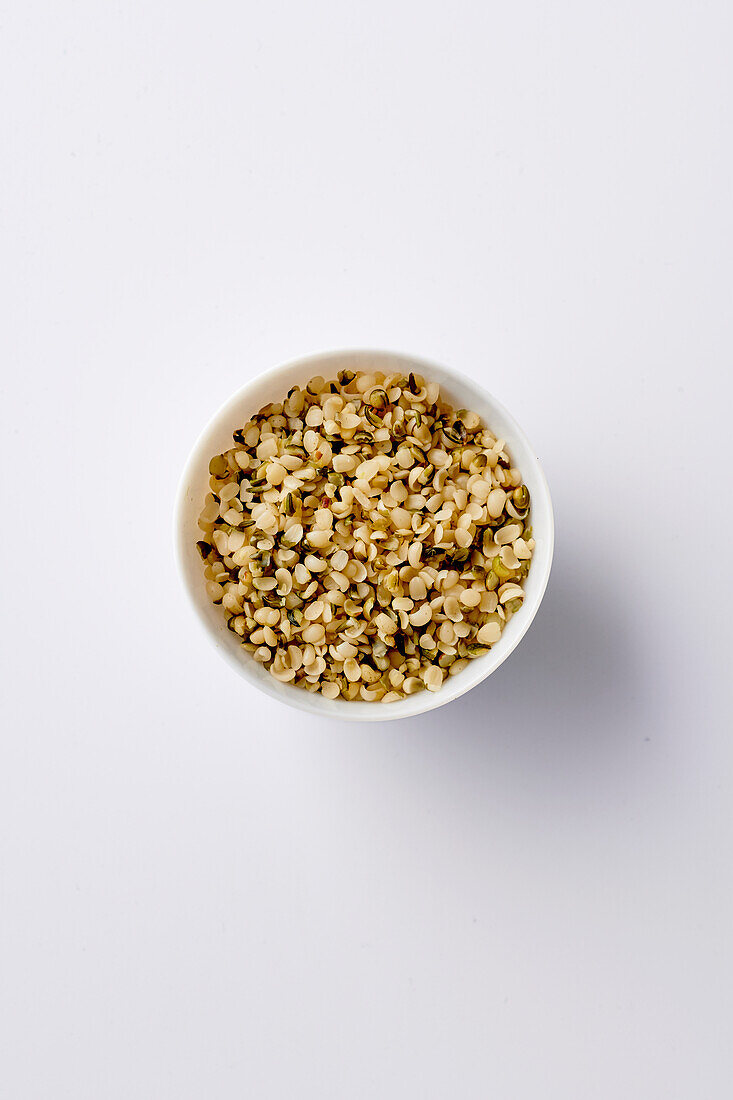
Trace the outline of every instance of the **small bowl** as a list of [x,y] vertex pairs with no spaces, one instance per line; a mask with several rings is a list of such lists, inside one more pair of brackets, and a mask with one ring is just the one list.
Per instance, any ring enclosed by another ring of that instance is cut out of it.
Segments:
[[[349,350],[315,354],[268,371],[253,379],[226,401],[206,426],[193,448],[181,477],[175,513],[175,538],[177,558],[184,585],[200,623],[222,657],[251,685],[282,703],[321,716],[344,720],[383,721],[415,715],[441,706],[464,694],[494,672],[518,645],[536,615],[548,582],[553,555],[554,523],[549,488],[534,451],[521,428],[497,400],[472,381],[454,370],[412,357],[383,351]],[[524,606],[513,616],[487,655],[473,660],[461,673],[447,678],[439,692],[422,691],[390,705],[363,701],[331,700],[292,685],[280,683],[250,656],[226,626],[221,606],[214,605],[205,592],[204,570],[196,545],[201,535],[197,522],[209,484],[208,461],[232,445],[232,432],[246,422],[252,414],[267,403],[279,401],[294,384],[304,385],[312,376],[334,377],[339,370],[417,373],[440,384],[442,396],[454,407],[474,410],[497,436],[505,439],[512,462],[518,467],[531,493],[531,522],[536,545],[525,586]]]

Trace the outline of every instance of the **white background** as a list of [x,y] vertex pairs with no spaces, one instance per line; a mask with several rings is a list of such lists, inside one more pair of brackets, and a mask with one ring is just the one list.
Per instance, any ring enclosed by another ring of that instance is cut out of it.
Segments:
[[[9,1100],[487,1100],[726,1100],[731,1094],[733,775],[730,666],[732,168],[731,5],[719,2],[325,3],[22,2],[2,16],[2,380],[0,396],[2,621],[0,1091]],[[324,724],[260,697],[227,668],[197,629],[174,570],[171,527],[176,481],[194,437],[219,404],[254,373],[303,353],[339,346],[379,346],[425,355],[474,375],[519,418],[542,458],[554,495],[558,532],[554,573],[539,617],[511,660],[474,693],[421,719],[359,727]]]

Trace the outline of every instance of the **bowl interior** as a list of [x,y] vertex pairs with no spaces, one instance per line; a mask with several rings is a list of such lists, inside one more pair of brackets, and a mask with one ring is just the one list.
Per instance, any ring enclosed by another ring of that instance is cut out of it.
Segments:
[[[452,370],[408,356],[374,351],[329,352],[296,361],[258,376],[230,398],[211,420],[194,446],[181,478],[176,513],[176,543],[180,570],[195,611],[218,651],[242,676],[270,696],[303,710],[340,719],[382,721],[416,714],[444,704],[464,693],[494,671],[517,645],[538,609],[549,577],[553,548],[553,515],[548,487],[537,458],[523,432],[503,407],[476,384]],[[533,533],[537,544],[525,586],[524,606],[514,615],[489,653],[471,662],[461,673],[447,679],[438,693],[423,691],[391,705],[328,699],[276,680],[244,650],[226,626],[220,606],[213,605],[206,594],[203,567],[195,544],[202,535],[196,523],[209,487],[208,465],[211,457],[231,447],[232,433],[263,405],[281,400],[291,386],[304,383],[316,374],[329,378],[342,369],[407,373],[411,370],[439,383],[444,397],[455,407],[474,410],[497,436],[505,439],[512,461],[520,469],[531,494]]]

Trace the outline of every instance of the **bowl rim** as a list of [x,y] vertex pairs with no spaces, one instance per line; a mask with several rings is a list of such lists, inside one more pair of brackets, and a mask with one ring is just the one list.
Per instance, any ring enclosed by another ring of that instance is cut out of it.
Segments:
[[[534,448],[514,416],[484,387],[460,371],[412,353],[393,350],[357,347],[324,350],[297,357],[275,367],[261,370],[229,396],[208,419],[190,450],[178,482],[173,515],[174,550],[177,569],[190,606],[211,644],[230,666],[254,688],[292,708],[323,717],[352,722],[393,721],[418,715],[448,704],[479,685],[501,666],[514,651],[527,633],[543,600],[553,564],[555,535],[554,511],[548,482]],[[188,485],[202,460],[205,442],[233,407],[246,400],[248,392],[264,381],[272,383],[296,370],[305,372],[311,367],[353,356],[400,359],[415,365],[420,373],[430,378],[430,371],[437,371],[477,394],[481,401],[495,409],[512,428],[528,453],[544,495],[547,514],[543,537],[546,541],[546,562],[531,604],[519,628],[505,650],[491,661],[491,652],[475,663],[480,667],[486,662],[484,673],[473,682],[462,685],[460,676],[446,680],[438,692],[422,691],[400,702],[415,702],[406,713],[394,713],[395,704],[381,706],[361,701],[329,700],[320,695],[281,683],[270,677],[272,684],[251,677],[245,666],[226,646],[222,646],[205,616],[190,583],[184,557],[190,548],[184,534],[185,519],[188,509]],[[362,711],[362,707],[375,710],[374,714]]]

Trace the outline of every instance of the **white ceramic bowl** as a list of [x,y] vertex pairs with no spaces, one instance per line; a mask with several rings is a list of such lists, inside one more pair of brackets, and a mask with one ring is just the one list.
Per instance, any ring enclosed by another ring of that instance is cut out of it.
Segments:
[[[405,355],[379,351],[333,351],[303,358],[259,375],[234,394],[211,419],[194,446],[180,481],[175,517],[175,537],[178,563],[187,592],[202,627],[221,655],[248,683],[283,703],[321,716],[360,721],[383,721],[415,715],[452,701],[489,676],[513,651],[530,626],[542,600],[549,577],[553,553],[554,523],[549,489],[535,452],[517,422],[494,398],[469,379],[451,369]],[[232,433],[263,405],[281,400],[292,385],[304,385],[312,376],[334,377],[342,368],[357,371],[414,372],[440,384],[443,396],[456,408],[468,408],[480,414],[484,423],[499,437],[504,438],[512,461],[520,470],[531,495],[531,520],[536,546],[527,580],[523,607],[512,618],[487,656],[475,659],[460,673],[447,679],[438,693],[423,691],[391,704],[327,699],[294,686],[279,682],[247,653],[226,626],[221,607],[213,605],[206,594],[203,567],[195,544],[201,535],[197,522],[208,487],[210,458],[231,447]]]

